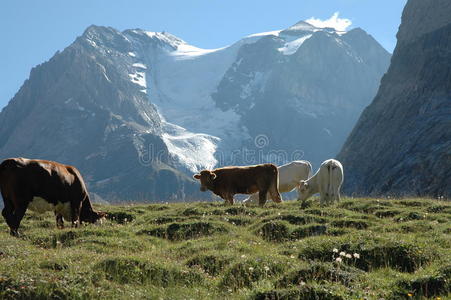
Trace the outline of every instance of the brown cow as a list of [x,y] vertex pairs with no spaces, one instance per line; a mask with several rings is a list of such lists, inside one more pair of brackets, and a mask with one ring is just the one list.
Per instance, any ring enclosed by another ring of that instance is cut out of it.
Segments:
[[4,203],[4,207],[2,214],[10,228],[11,235],[18,235],[18,228],[27,208],[41,213],[47,211],[54,211],[56,216],[57,227],[63,227],[63,218],[71,222],[73,227],[77,227],[80,222],[87,222],[94,223],[106,215],[101,212],[95,212],[92,208],[87,190],[83,179],[78,170],[74,167],[50,161],[42,160],[35,160],[23,158],[11,158],[3,161],[0,165],[0,188]]
[[259,192],[259,205],[262,206],[266,203],[266,194],[269,193],[273,201],[278,203],[282,202],[278,189],[278,170],[276,166],[272,164],[263,164],[259,165],[240,167],[229,167],[219,168],[211,171],[207,170],[203,170],[198,174],[193,175],[194,178],[200,180],[201,185],[200,190],[203,191],[210,190],[215,194],[224,199],[226,203],[233,204],[234,200],[233,198],[235,194],[251,194]]

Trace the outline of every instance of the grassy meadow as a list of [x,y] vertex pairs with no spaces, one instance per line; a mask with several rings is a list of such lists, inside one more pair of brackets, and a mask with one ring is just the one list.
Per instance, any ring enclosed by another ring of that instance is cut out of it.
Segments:
[[20,227],[21,238],[11,237],[4,221],[0,220],[0,299],[388,299],[451,299],[451,203],[428,199],[358,199],[344,198],[340,204],[322,208],[314,198],[302,208],[298,202],[290,201],[277,205],[270,202],[264,207],[226,206],[219,202],[109,206],[95,206],[109,214],[108,220],[101,225],[87,225],[77,229],[57,229],[53,214],[38,215],[28,211]]

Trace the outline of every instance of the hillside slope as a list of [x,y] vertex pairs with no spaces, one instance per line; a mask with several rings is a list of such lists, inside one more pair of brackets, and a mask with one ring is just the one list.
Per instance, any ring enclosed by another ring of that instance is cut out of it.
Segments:
[[451,197],[451,29],[451,2],[444,0],[409,0],[404,10],[398,36],[398,41],[389,70],[383,78],[376,98],[364,111],[338,156],[346,168],[345,192],[349,194],[364,195],[392,194],[397,195],[423,195]]
[[6,224],[0,220],[0,299],[7,299],[297,299],[388,299],[449,299],[451,291],[451,240],[450,236],[451,208],[450,203],[428,199],[344,199],[338,206],[319,207],[316,200],[309,202],[305,209],[300,209],[298,202],[288,202],[278,205],[268,203],[266,208],[234,206],[225,206],[219,203],[159,204],[97,207],[109,213],[109,220],[100,226],[87,225],[77,229],[56,230],[54,217],[49,213],[44,216],[28,212],[19,230],[24,235],[20,238],[11,237]]

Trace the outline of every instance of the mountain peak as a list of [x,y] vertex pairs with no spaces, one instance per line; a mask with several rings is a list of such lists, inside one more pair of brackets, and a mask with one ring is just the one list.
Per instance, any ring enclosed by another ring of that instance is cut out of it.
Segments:
[[86,28],[82,35],[82,36],[90,38],[90,37],[105,34],[117,33],[119,32],[115,29],[111,27],[95,25],[93,24]]
[[304,21],[300,21],[286,29],[281,32],[282,34],[291,35],[302,35],[308,33],[312,33],[320,31],[332,33],[336,33],[340,35],[341,35],[347,32],[345,31],[341,31],[336,29],[332,27],[318,27],[308,22],[308,20],[302,20]]
[[320,30],[320,29],[305,21],[300,21],[295,24],[284,30],[283,29],[283,33],[290,34],[294,34],[302,32],[312,32]]
[[123,31],[123,35],[137,37],[145,41],[149,39],[164,47],[165,46],[169,46],[170,49],[173,50],[177,49],[180,44],[186,44],[186,42],[174,35],[165,31],[161,32],[156,32],[139,29],[131,29]]

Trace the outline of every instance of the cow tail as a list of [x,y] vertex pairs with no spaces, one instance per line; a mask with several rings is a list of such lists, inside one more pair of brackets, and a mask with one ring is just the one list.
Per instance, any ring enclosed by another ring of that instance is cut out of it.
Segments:
[[[279,172],[277,167],[275,166],[273,166],[273,173],[275,173],[275,177],[271,183],[270,188],[271,192],[270,193],[274,201],[275,200],[277,202],[283,201],[279,192]],[[274,199],[275,198],[277,199]]]
[[332,198],[332,201],[335,201],[335,196],[336,198],[335,192],[337,191],[336,182],[337,177],[337,173],[336,171],[337,167],[334,162],[334,164],[331,167],[330,173],[331,171],[331,175],[330,177],[331,181],[330,186],[331,184],[331,189],[330,194]]
[[333,196],[333,173],[332,166],[330,163],[328,166],[329,178],[328,185],[328,189],[327,189],[329,197],[328,202]]

